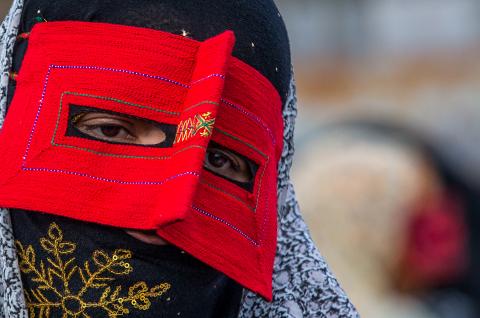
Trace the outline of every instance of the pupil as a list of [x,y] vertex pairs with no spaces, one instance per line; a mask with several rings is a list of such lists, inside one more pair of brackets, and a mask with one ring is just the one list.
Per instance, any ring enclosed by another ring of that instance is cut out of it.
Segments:
[[103,134],[108,137],[114,137],[118,135],[120,131],[121,128],[116,126],[102,126],[101,129],[102,134]]
[[228,159],[223,155],[219,153],[210,153],[208,158],[210,163],[213,166],[217,168],[221,168],[222,167],[227,163]]

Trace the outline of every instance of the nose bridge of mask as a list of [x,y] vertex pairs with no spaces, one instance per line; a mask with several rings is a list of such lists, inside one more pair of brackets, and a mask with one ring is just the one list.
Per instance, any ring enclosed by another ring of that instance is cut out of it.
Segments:
[[[0,206],[36,210],[93,222],[128,228],[153,229],[163,224],[182,219],[189,212],[202,169],[206,149],[211,137],[224,85],[225,75],[234,42],[233,32],[227,32],[201,43],[151,30],[103,24],[51,22],[37,25],[32,31],[27,52],[17,80],[17,90],[2,131],[0,142],[3,150],[0,159],[5,168],[0,177]],[[72,128],[71,114],[75,107],[124,114],[174,127],[175,131],[171,147],[159,148],[110,143],[69,134],[68,130]]]
[[268,299],[272,299],[272,270],[276,250],[277,222],[277,164],[282,148],[282,128],[281,103],[278,95],[268,81],[264,80],[258,72],[236,60],[231,60],[224,89],[224,95],[217,114],[217,121],[212,138],[212,142],[232,150],[255,163],[257,167],[251,192],[208,171],[204,171],[193,201],[192,212],[182,221],[160,227],[157,231],[159,235],[213,267],[221,271],[238,282]]

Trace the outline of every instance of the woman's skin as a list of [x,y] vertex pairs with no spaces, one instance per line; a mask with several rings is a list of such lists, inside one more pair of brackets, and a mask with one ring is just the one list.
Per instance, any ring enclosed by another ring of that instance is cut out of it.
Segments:
[[[144,145],[144,146],[160,144],[166,140],[166,134],[161,128],[150,121],[128,116],[124,116],[102,112],[88,112],[76,117],[73,122],[75,127],[81,132],[97,139],[105,141],[125,144]],[[209,170],[228,179],[240,182],[251,182],[253,178],[253,173],[246,159],[238,155],[226,148],[218,146],[208,146],[204,163],[204,167]],[[169,244],[152,231],[124,230],[131,236],[145,243],[156,245],[165,245]]]

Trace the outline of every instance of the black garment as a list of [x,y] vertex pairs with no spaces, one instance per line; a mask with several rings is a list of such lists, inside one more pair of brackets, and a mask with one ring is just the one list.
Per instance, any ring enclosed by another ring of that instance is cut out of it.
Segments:
[[[67,310],[73,313],[85,313],[94,318],[108,317],[108,310],[120,305],[131,312],[126,317],[147,317],[224,318],[237,317],[243,288],[227,277],[173,246],[155,246],[138,241],[120,229],[113,228],[71,220],[66,218],[12,209],[11,213],[25,292],[28,296],[27,304],[38,304],[57,303],[57,306],[50,306],[51,317],[60,317]],[[59,294],[39,278],[44,267],[46,276],[52,275],[52,284]],[[65,273],[73,272],[70,277],[53,274],[52,270],[61,273],[58,264],[63,264]],[[88,284],[88,275],[86,265],[91,274],[99,273],[97,279]],[[147,293],[156,286],[163,294],[152,296]],[[106,265],[111,260],[111,266],[101,272],[102,265]],[[131,289],[136,306],[132,304],[132,299],[128,299]],[[104,292],[107,296],[103,306],[100,301]],[[120,286],[117,297],[111,298],[117,287]],[[91,304],[86,308],[81,307],[81,302]],[[143,299],[137,295],[146,292]],[[140,307],[149,303],[148,309]],[[117,260],[113,262],[113,255],[117,255]],[[86,291],[78,296],[83,287]],[[39,273],[32,270],[31,266],[35,267]],[[53,247],[57,238],[57,248]],[[68,292],[64,283],[68,282]],[[119,298],[126,299],[120,303]],[[70,259],[74,260],[65,266]]]

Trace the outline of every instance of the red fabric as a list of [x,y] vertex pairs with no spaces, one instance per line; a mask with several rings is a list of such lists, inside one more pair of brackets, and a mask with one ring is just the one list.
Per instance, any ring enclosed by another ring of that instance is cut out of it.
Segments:
[[464,206],[455,194],[447,191],[420,206],[409,226],[408,241],[404,267],[408,272],[408,276],[418,285],[438,285],[442,283],[453,281],[464,273],[468,263],[467,254],[467,234],[464,217]]
[[[117,227],[156,230],[159,235],[268,299],[272,297],[271,284],[276,242],[276,198],[277,164],[282,150],[282,122],[280,97],[269,81],[248,65],[231,56],[234,40],[233,32],[228,32],[203,42],[148,29],[98,23],[74,22],[49,22],[35,25],[30,36],[28,49],[17,82],[17,90],[0,136],[1,153],[0,158],[0,206],[44,212]],[[139,147],[132,145],[119,145],[65,135],[70,104],[104,109],[178,126],[176,142],[172,148]],[[259,166],[252,193],[203,169],[206,147],[211,139],[255,161]],[[215,120],[213,136],[206,127],[194,132],[183,130],[200,119]]]

